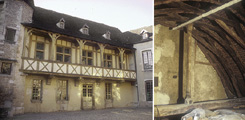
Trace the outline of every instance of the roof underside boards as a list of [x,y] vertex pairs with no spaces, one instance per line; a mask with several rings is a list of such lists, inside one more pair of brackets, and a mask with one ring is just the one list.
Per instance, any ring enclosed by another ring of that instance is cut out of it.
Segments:
[[[120,30],[116,28],[99,23],[94,22],[87,20],[75,17],[49,10],[37,7],[35,7],[33,15],[33,22],[31,23],[21,23],[25,26],[43,30],[47,31],[61,34],[74,37],[77,38],[89,40],[94,41],[100,43],[109,44],[109,45],[127,48],[133,49],[133,45],[131,44],[123,44],[126,43],[125,38],[135,37],[133,36],[135,35],[128,36],[124,36]],[[79,30],[86,24],[89,28],[89,35],[84,34]],[[58,28],[56,24],[63,18],[65,21],[65,27],[64,29]],[[106,39],[102,36],[108,31],[112,34],[110,34],[110,38],[111,40]]]
[[[194,28],[192,32],[192,37],[196,40],[198,45],[201,49],[209,61],[215,69],[220,77],[226,92],[228,98],[241,97],[245,97],[245,7],[245,1],[243,1],[222,10],[216,13],[212,14],[193,23]],[[231,0],[155,0],[155,12],[154,14],[155,24],[160,24],[172,28],[177,26],[189,20],[213,9],[230,1]],[[183,29],[186,31],[186,28]]]

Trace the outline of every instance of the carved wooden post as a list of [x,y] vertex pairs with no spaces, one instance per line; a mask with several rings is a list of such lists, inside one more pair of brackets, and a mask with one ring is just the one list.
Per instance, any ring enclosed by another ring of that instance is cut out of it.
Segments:
[[48,33],[51,38],[52,42],[50,43],[52,44],[51,47],[50,56],[50,60],[56,61],[55,60],[55,55],[56,49],[55,51],[56,47],[56,40],[59,39],[57,38],[61,36],[58,34],[52,33]]
[[189,24],[187,28],[188,36],[188,48],[187,46],[188,50],[188,65],[187,72],[188,70],[187,79],[187,85],[186,94],[185,103],[187,104],[191,104],[193,103],[192,96],[192,87],[195,87],[193,86],[194,80],[194,68],[195,62],[194,64],[195,60],[195,41],[192,37],[192,34],[193,26],[191,23],[190,26]]
[[28,30],[28,28],[25,28],[24,33],[24,39],[23,44],[22,57],[27,57],[26,53],[28,52],[28,49],[30,49],[29,46],[30,39],[30,35],[32,35],[32,29]]
[[76,39],[79,44],[80,48],[79,50],[80,54],[79,53],[80,57],[79,55],[80,59],[80,61],[79,59],[81,65],[82,63],[83,51],[84,45],[86,42],[86,41],[78,39]]
[[99,48],[100,46],[100,55],[101,63],[101,67],[104,67],[104,49],[106,46],[106,45],[99,43],[98,44]]
[[121,48],[118,48],[118,49],[120,53],[121,66],[121,69],[124,69],[123,61],[123,57],[125,56],[123,56],[125,49]]

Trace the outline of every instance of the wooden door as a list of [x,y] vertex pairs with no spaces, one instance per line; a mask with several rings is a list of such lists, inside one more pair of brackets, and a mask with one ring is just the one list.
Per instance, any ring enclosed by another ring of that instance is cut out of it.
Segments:
[[112,92],[112,84],[110,83],[106,83],[105,86],[105,90],[106,94],[105,98],[106,96],[105,103],[105,107],[108,108],[112,108],[113,106]]
[[83,98],[82,103],[83,101],[82,105],[84,106],[82,106],[84,110],[88,109],[92,109],[93,107],[93,85],[91,84],[84,84],[83,87]]

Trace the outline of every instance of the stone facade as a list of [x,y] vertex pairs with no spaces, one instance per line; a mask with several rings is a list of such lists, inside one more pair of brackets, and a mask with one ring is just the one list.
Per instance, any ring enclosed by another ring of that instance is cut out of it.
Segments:
[[[5,88],[4,89],[3,93],[8,93],[9,95],[2,105],[6,108],[9,108],[9,115],[24,113],[24,95],[23,97],[24,91],[24,78],[19,70],[21,65],[21,54],[23,42],[24,29],[22,25],[20,24],[23,22],[31,22],[31,19],[33,10],[29,5],[22,1],[16,0],[5,0],[0,6],[0,16],[1,14],[0,21],[0,66],[2,66],[2,63],[11,63],[12,65],[11,69],[11,73],[10,75],[6,74],[0,74],[1,83],[0,81],[1,88]],[[16,30],[16,33],[14,37],[14,41],[13,42],[9,42],[5,40],[6,32],[7,32],[7,28],[10,28]]]

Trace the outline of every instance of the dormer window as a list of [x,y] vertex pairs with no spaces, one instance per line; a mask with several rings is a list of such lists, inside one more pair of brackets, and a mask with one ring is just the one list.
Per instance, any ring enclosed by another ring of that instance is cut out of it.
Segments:
[[103,36],[104,38],[110,40],[110,34],[111,34],[108,30]]
[[84,34],[89,35],[89,28],[87,24],[86,24],[80,29],[80,33],[81,32]]
[[144,32],[146,33],[142,33],[144,34],[142,35],[143,39],[147,39],[148,37],[148,33]]
[[66,28],[65,27],[65,22],[64,18],[61,18],[59,22],[55,25],[58,25],[56,26],[62,29]]
[[147,31],[144,29],[143,29],[140,34],[141,35],[143,39],[148,39],[149,35],[148,37],[148,31]]

